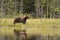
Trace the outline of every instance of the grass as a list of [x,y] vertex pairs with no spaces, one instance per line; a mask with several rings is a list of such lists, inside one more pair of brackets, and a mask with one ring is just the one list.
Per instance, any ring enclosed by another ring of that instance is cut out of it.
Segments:
[[[60,24],[60,19],[28,19],[26,24],[24,25],[27,26],[25,25],[29,26],[33,26],[37,27],[44,26],[51,26],[52,25],[57,26],[55,25],[59,26]],[[0,19],[0,26],[12,26],[10,27],[15,26],[23,26],[23,24],[21,23],[14,25],[13,23],[14,19],[8,18],[2,18],[4,19]]]
[[2,34],[4,32],[13,34],[13,30],[14,28],[22,30],[25,29],[26,30],[28,35],[30,34],[35,35],[43,34],[44,35],[49,35],[47,34],[52,35],[60,35],[60,19],[28,19],[26,24],[24,25],[21,23],[17,23],[15,26],[13,23],[14,19],[10,18],[4,18],[1,20],[0,18],[0,28],[1,26],[0,31],[2,28],[2,32],[1,30]]

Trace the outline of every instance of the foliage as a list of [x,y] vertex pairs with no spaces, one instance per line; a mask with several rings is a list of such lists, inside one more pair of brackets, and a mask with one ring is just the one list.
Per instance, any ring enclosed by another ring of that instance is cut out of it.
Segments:
[[[3,14],[3,16],[8,14],[9,15],[17,15],[18,13],[21,14],[26,14],[24,13],[31,14],[33,16],[41,15],[40,16],[40,18],[42,13],[44,17],[45,14],[47,16],[45,17],[50,17],[52,13],[53,14],[55,12],[60,13],[59,3],[60,5],[59,1],[60,2],[59,0],[39,0],[41,1],[37,0],[25,0],[21,1],[17,0],[4,0],[6,1],[0,0],[0,7],[1,11]],[[36,14],[36,9],[37,11],[42,8],[39,7],[42,7],[43,13],[39,12],[41,13],[37,12]],[[39,1],[37,4],[36,1]],[[23,13],[21,13],[22,10]],[[21,3],[23,4],[20,4]],[[38,5],[38,6],[37,7],[37,5]]]

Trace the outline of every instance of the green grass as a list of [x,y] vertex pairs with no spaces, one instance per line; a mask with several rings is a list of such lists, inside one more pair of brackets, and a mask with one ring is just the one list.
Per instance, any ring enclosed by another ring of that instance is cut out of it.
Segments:
[[[26,26],[31,26],[32,28],[32,26],[36,27],[45,26],[52,26],[52,25],[56,26],[60,26],[60,19],[28,19],[27,22],[24,26],[28,25]],[[19,23],[15,25],[13,23],[14,19],[10,18],[2,18],[4,19],[0,19],[0,26],[10,26],[8,27],[12,26],[10,27],[15,26],[22,26],[24,25],[21,23]]]
[[[3,27],[0,29],[4,30],[2,31],[7,33],[11,32],[12,33],[14,28],[21,30],[25,29],[26,30],[28,35],[30,34],[35,35],[43,34],[44,35],[49,35],[47,34],[52,35],[60,35],[60,19],[28,19],[26,24],[24,25],[21,23],[17,23],[15,26],[13,23],[14,19],[10,18],[4,18],[1,20],[0,18],[0,27]],[[8,31],[7,32],[7,30],[8,30]]]

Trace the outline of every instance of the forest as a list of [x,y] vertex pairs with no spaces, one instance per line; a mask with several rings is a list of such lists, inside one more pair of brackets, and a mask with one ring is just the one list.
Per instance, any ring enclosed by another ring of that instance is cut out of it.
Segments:
[[0,0],[0,17],[7,17],[5,16],[10,17],[15,17],[19,15],[19,16],[22,15],[30,15],[28,16],[33,17],[37,18],[35,17],[44,18],[60,18],[60,0]]

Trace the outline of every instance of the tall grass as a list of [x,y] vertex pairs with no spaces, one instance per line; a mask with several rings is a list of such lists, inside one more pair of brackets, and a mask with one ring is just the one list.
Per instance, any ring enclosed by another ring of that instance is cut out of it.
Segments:
[[28,19],[26,24],[24,25],[21,23],[17,23],[15,26],[13,23],[14,19],[10,18],[4,18],[1,20],[0,18],[0,27],[14,27],[12,28],[17,27],[17,28],[22,30],[25,29],[26,30],[28,34],[41,34],[42,33],[46,35],[49,34],[51,35],[58,34],[60,35],[60,31],[59,33],[60,27],[60,19]]
[[[28,19],[27,22],[24,26],[26,26],[26,25],[29,26],[33,26],[37,27],[44,26],[52,26],[52,25],[56,26],[60,26],[60,19]],[[0,19],[0,26],[22,26],[24,25],[22,23],[18,23],[15,25],[13,24],[14,20],[14,18],[2,18],[4,19]]]

